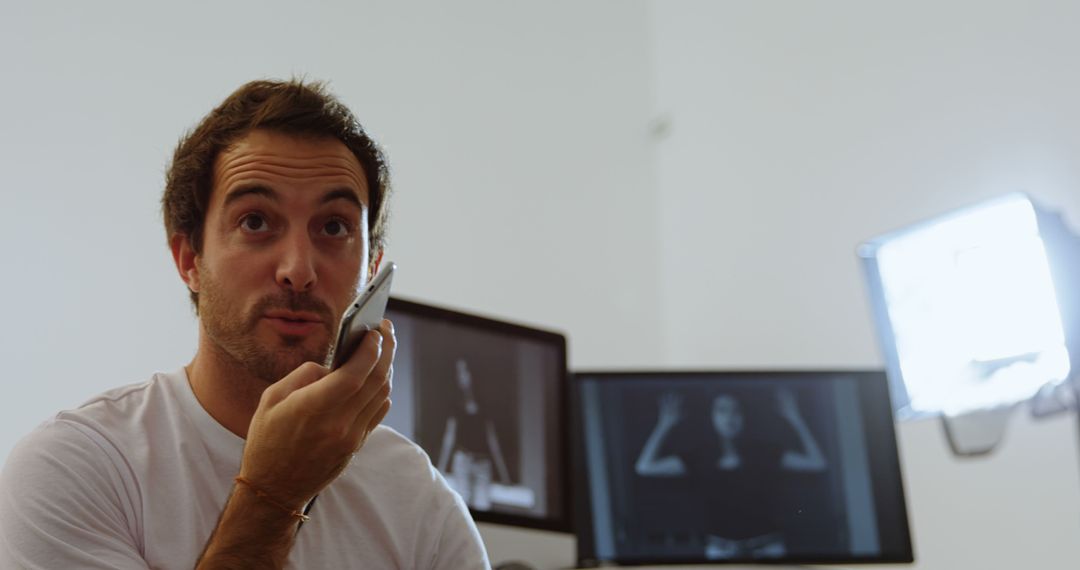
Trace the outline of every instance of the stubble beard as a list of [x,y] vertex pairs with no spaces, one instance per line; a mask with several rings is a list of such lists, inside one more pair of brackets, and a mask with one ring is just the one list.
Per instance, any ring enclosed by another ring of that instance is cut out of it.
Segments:
[[[269,385],[283,378],[304,363],[309,361],[326,365],[332,349],[332,334],[330,326],[333,313],[325,304],[308,294],[283,292],[279,295],[269,295],[261,299],[244,315],[243,308],[230,303],[218,295],[219,288],[215,279],[204,271],[199,296],[199,316],[205,333],[217,352],[253,376]],[[306,346],[307,338],[300,336],[278,336],[272,344],[261,342],[256,335],[256,330],[265,312],[272,308],[312,312],[320,315],[326,328],[328,342],[313,349]]]

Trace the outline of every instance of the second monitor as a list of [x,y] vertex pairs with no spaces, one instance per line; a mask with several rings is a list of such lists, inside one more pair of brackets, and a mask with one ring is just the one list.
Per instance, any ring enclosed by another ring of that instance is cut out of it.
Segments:
[[912,553],[887,384],[882,371],[816,371],[726,372],[632,372],[580,373],[575,376],[577,450],[582,469],[577,470],[582,499],[577,501],[579,562],[583,565],[611,562],[632,564],[772,561],[786,563],[911,562]]

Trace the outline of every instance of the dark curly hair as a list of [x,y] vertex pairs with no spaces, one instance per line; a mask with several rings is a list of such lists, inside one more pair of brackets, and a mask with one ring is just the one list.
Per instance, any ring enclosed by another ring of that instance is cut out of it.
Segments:
[[[212,189],[214,163],[220,153],[252,130],[260,128],[291,135],[334,138],[342,142],[358,159],[366,179],[369,193],[369,235],[373,260],[384,246],[388,214],[389,172],[384,153],[367,134],[348,108],[327,91],[325,84],[294,79],[289,81],[256,80],[245,84],[231,94],[180,140],[166,174],[166,183],[161,202],[167,240],[178,234],[187,235],[196,253],[201,253],[205,219]],[[192,303],[198,305],[198,293],[191,292]]]

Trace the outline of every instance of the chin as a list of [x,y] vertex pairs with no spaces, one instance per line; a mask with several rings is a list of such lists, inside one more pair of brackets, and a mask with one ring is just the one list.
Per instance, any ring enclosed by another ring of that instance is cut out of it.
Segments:
[[315,362],[324,366],[326,362],[326,349],[312,349],[299,344],[295,346],[280,346],[263,351],[246,360],[247,367],[253,374],[269,384],[275,383],[291,373],[306,362]]

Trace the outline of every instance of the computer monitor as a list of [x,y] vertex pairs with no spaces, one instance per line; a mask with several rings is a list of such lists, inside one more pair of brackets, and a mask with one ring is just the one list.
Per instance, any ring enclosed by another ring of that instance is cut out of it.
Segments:
[[464,497],[476,521],[570,532],[568,455],[566,341],[562,334],[398,298],[390,298],[386,315],[394,324],[397,343],[393,377],[392,408],[383,423],[419,443],[451,486]]
[[887,381],[884,371],[749,372],[582,372],[574,375],[573,390],[575,425],[575,515],[579,565],[744,562],[812,563],[911,562],[913,557]]

